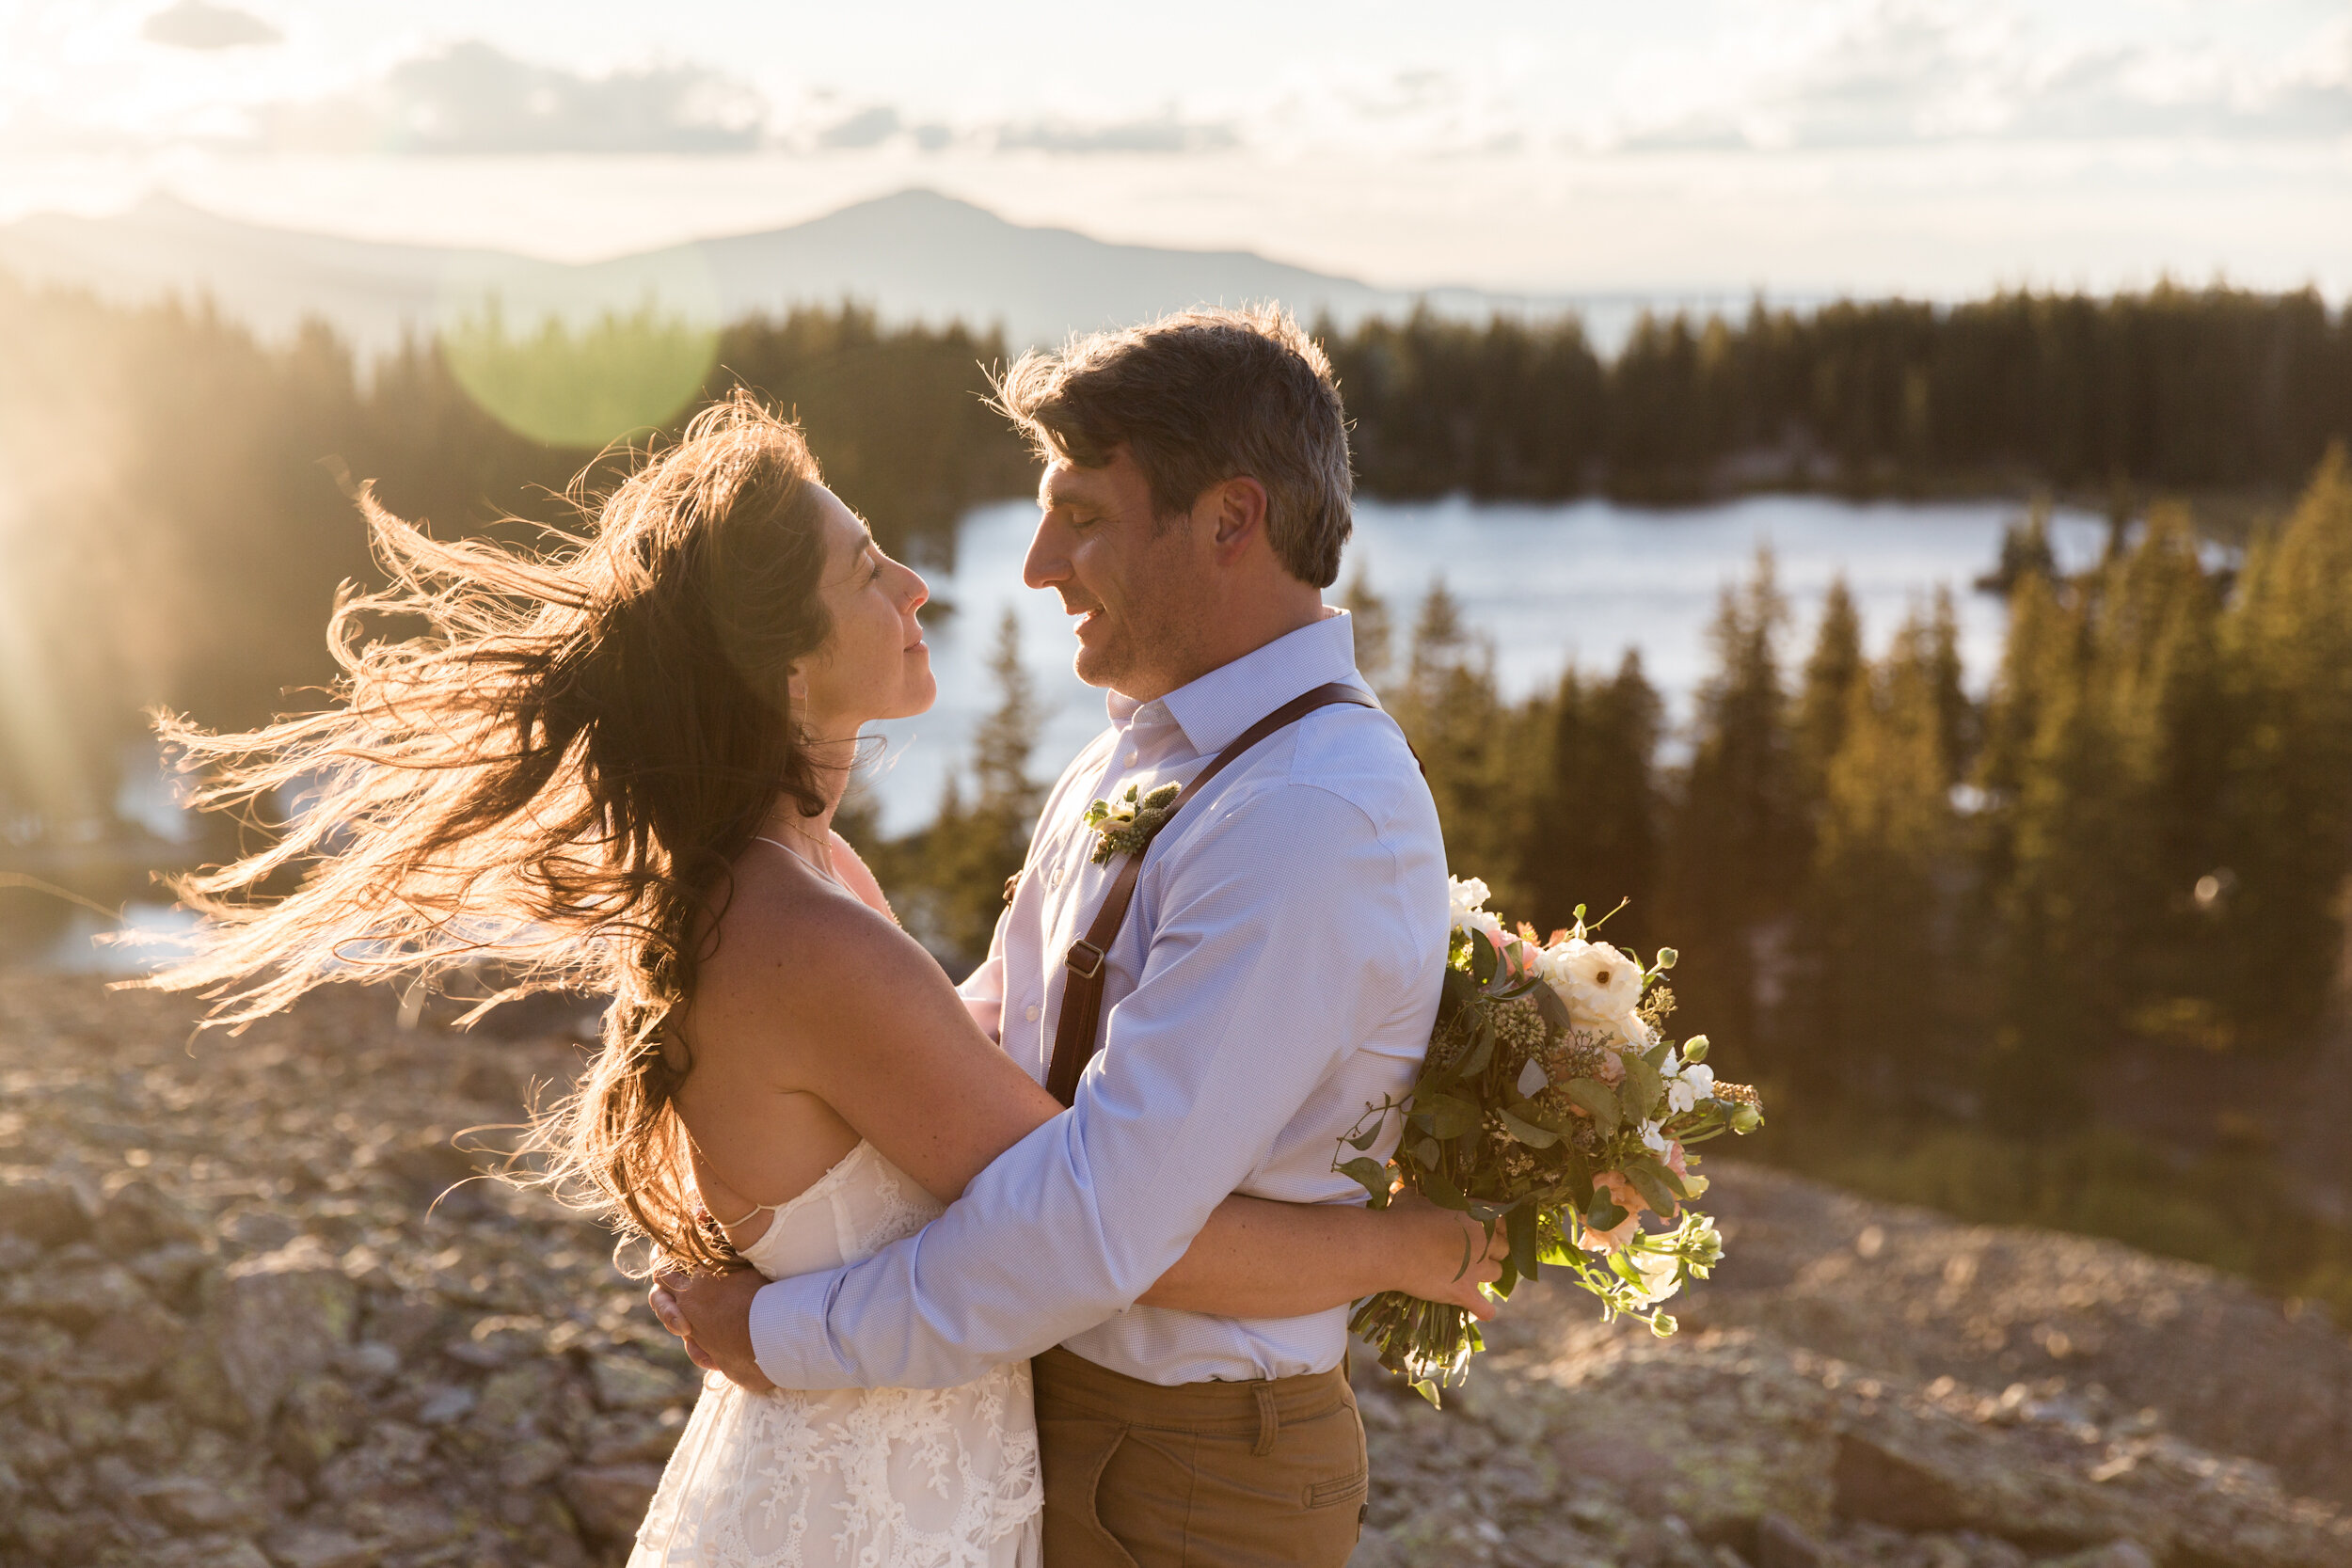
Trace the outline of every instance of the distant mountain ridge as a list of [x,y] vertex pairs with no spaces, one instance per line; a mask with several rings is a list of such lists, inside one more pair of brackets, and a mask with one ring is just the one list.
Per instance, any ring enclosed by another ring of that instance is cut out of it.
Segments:
[[[651,293],[669,306],[732,318],[855,299],[887,319],[1002,326],[1011,345],[1056,341],[1069,333],[1131,323],[1195,304],[1278,300],[1306,319],[1327,313],[1344,326],[1372,314],[1402,315],[1422,302],[1451,317],[1580,310],[1597,341],[1610,348],[1647,300],[1629,294],[1527,297],[1468,289],[1389,290],[1238,250],[1210,251],[1115,244],[1065,229],[1015,225],[983,208],[935,192],[912,188],[776,230],[719,237],[570,267],[496,251],[368,241],[244,223],[158,195],[108,218],[39,214],[0,226],[0,268],[30,280],[84,287],[115,300],[209,297],[222,312],[273,337],[291,333],[306,316],[326,318],[368,356],[391,348],[496,286],[563,307],[634,307]],[[1658,300],[1710,308],[1739,299]]]

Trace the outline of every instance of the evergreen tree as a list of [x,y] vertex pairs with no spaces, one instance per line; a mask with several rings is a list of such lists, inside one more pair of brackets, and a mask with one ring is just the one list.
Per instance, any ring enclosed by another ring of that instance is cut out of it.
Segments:
[[2283,528],[2260,537],[2250,550],[2223,631],[2232,699],[2244,726],[2229,765],[2226,801],[2228,882],[2218,895],[2233,1009],[2258,1040],[2279,1043],[2303,1037],[2323,1014],[2344,964],[2345,877],[2352,859],[2352,467],[2339,445],[2319,467]]
[[1793,740],[1798,784],[1809,816],[1822,796],[1831,761],[1842,748],[1855,691],[1867,676],[1859,617],[1842,573],[1828,590],[1814,646],[1802,673],[1796,702]]
[[1458,603],[1440,580],[1433,584],[1417,619],[1403,683],[1394,694],[1391,710],[1420,755],[1443,829],[1449,864],[1454,875],[1483,879],[1493,891],[1494,906],[1513,915],[1529,909],[1529,892],[1518,863],[1535,800],[1525,782],[1538,775],[1535,754],[1546,715],[1540,703],[1515,709],[1502,701],[1494,676],[1492,647],[1463,626]]
[[1934,594],[1932,613],[1927,633],[1928,673],[1938,716],[1940,742],[1949,773],[1947,784],[1959,784],[1969,772],[1979,738],[1980,714],[1964,688],[1965,670],[1960,648],[1956,610],[1948,586],[1939,585]]
[[1788,922],[1803,861],[1789,706],[1779,674],[1776,646],[1787,614],[1769,552],[1760,552],[1751,579],[1724,594],[1712,635],[1718,667],[1697,692],[1692,752],[1673,808],[1662,898],[1663,918],[1686,961],[1677,972],[1677,990],[1703,1031],[1745,1049],[1770,1050],[1766,1025],[1788,986]]
[[1932,627],[1915,621],[1902,628],[1886,658],[1851,687],[1842,742],[1827,767],[1804,921],[1811,973],[1797,1006],[1812,1020],[1790,1061],[1791,1076],[1813,1101],[1890,1109],[1914,1101],[1937,1077],[1943,1027],[1937,983],[1949,921],[1937,900],[1937,874],[1951,854],[1953,828]]
[[2222,789],[2234,724],[2226,705],[2217,648],[2219,598],[2199,558],[2198,543],[2184,511],[2160,505],[2137,542],[2101,574],[2102,590],[2092,673],[2109,707],[2118,744],[2117,771],[2111,786],[2122,860],[2110,869],[2116,942],[2125,960],[2119,972],[2124,1024],[2135,1034],[2216,1047],[2228,1045],[2233,1032],[2219,1011],[2219,974],[2202,956],[2211,935],[2193,896],[2198,881],[2218,863]]
[[1385,688],[1393,660],[1391,613],[1388,601],[1374,591],[1360,567],[1351,578],[1343,593],[1342,606],[1351,616],[1356,663],[1359,673],[1377,690]]
[[1638,652],[1629,649],[1613,679],[1586,681],[1572,669],[1565,674],[1550,706],[1548,765],[1537,784],[1538,801],[1518,860],[1530,899],[1525,917],[1545,932],[1569,925],[1580,902],[1596,920],[1627,900],[1626,908],[1610,920],[1607,936],[1620,944],[1646,947],[1657,942],[1660,928],[1654,908],[1660,845],[1660,807],[1655,764],[1663,706],[1644,674]]
[[935,822],[920,835],[918,854],[898,861],[914,884],[905,913],[911,927],[934,951],[969,968],[982,960],[1008,897],[1008,880],[1022,869],[1043,794],[1027,770],[1043,722],[1031,676],[1021,662],[1018,617],[1009,607],[1000,623],[991,668],[999,695],[998,705],[973,737],[972,795],[968,804],[959,777],[949,776]]

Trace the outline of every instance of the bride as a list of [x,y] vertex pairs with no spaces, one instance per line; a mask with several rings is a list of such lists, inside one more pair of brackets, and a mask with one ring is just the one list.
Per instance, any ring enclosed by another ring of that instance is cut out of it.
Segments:
[[[927,1224],[991,1160],[1061,1111],[980,1029],[934,961],[896,926],[881,888],[832,824],[865,723],[926,711],[936,691],[917,615],[927,590],[822,483],[800,432],[740,393],[706,410],[601,502],[589,533],[532,556],[476,541],[439,543],[361,498],[389,590],[340,599],[329,630],[344,675],[331,707],[243,735],[166,724],[212,807],[250,806],[281,790],[310,802],[269,848],[179,884],[207,924],[201,946],[151,983],[210,990],[215,1022],[250,1021],[327,982],[435,975],[488,960],[520,991],[560,986],[610,995],[599,1050],[580,1085],[533,1128],[545,1179],[672,1261],[707,1270],[750,1265],[772,1278],[850,1262]],[[1041,1493],[1026,1364],[1008,1364],[960,1388],[747,1392],[712,1375],[640,1530],[631,1562],[650,1566],[1035,1564]],[[1459,1217],[1435,1208],[1295,1206],[1230,1196],[1145,1303],[1249,1318],[1302,1315],[1391,1288],[1487,1311]],[[377,614],[424,618],[424,636],[361,642],[363,621]]]

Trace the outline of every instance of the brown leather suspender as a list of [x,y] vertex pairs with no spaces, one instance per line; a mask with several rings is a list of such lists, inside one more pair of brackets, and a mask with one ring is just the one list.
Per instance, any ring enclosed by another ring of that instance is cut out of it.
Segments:
[[[1099,1049],[1099,1025],[1108,950],[1120,932],[1137,884],[1143,855],[1127,855],[1085,937],[1073,942],[1065,958],[1069,969],[1046,1086],[1060,1104],[1072,1105],[1082,1070]],[[1172,817],[1224,768],[1271,736],[1322,706],[1345,704],[1376,708],[1378,703],[1359,689],[1341,683],[1330,683],[1307,692],[1262,719],[1222,751],[1181,790],[1169,808]]]

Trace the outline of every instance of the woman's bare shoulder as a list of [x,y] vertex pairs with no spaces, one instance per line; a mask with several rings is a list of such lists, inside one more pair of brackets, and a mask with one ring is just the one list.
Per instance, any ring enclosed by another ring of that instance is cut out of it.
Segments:
[[799,868],[741,865],[700,956],[697,972],[702,991],[748,990],[763,1004],[780,1001],[807,1002],[853,981],[882,977],[928,956],[886,915],[829,887]]
[[896,916],[879,881],[854,847],[837,832],[831,833],[834,867],[844,882],[866,905],[896,921]]

